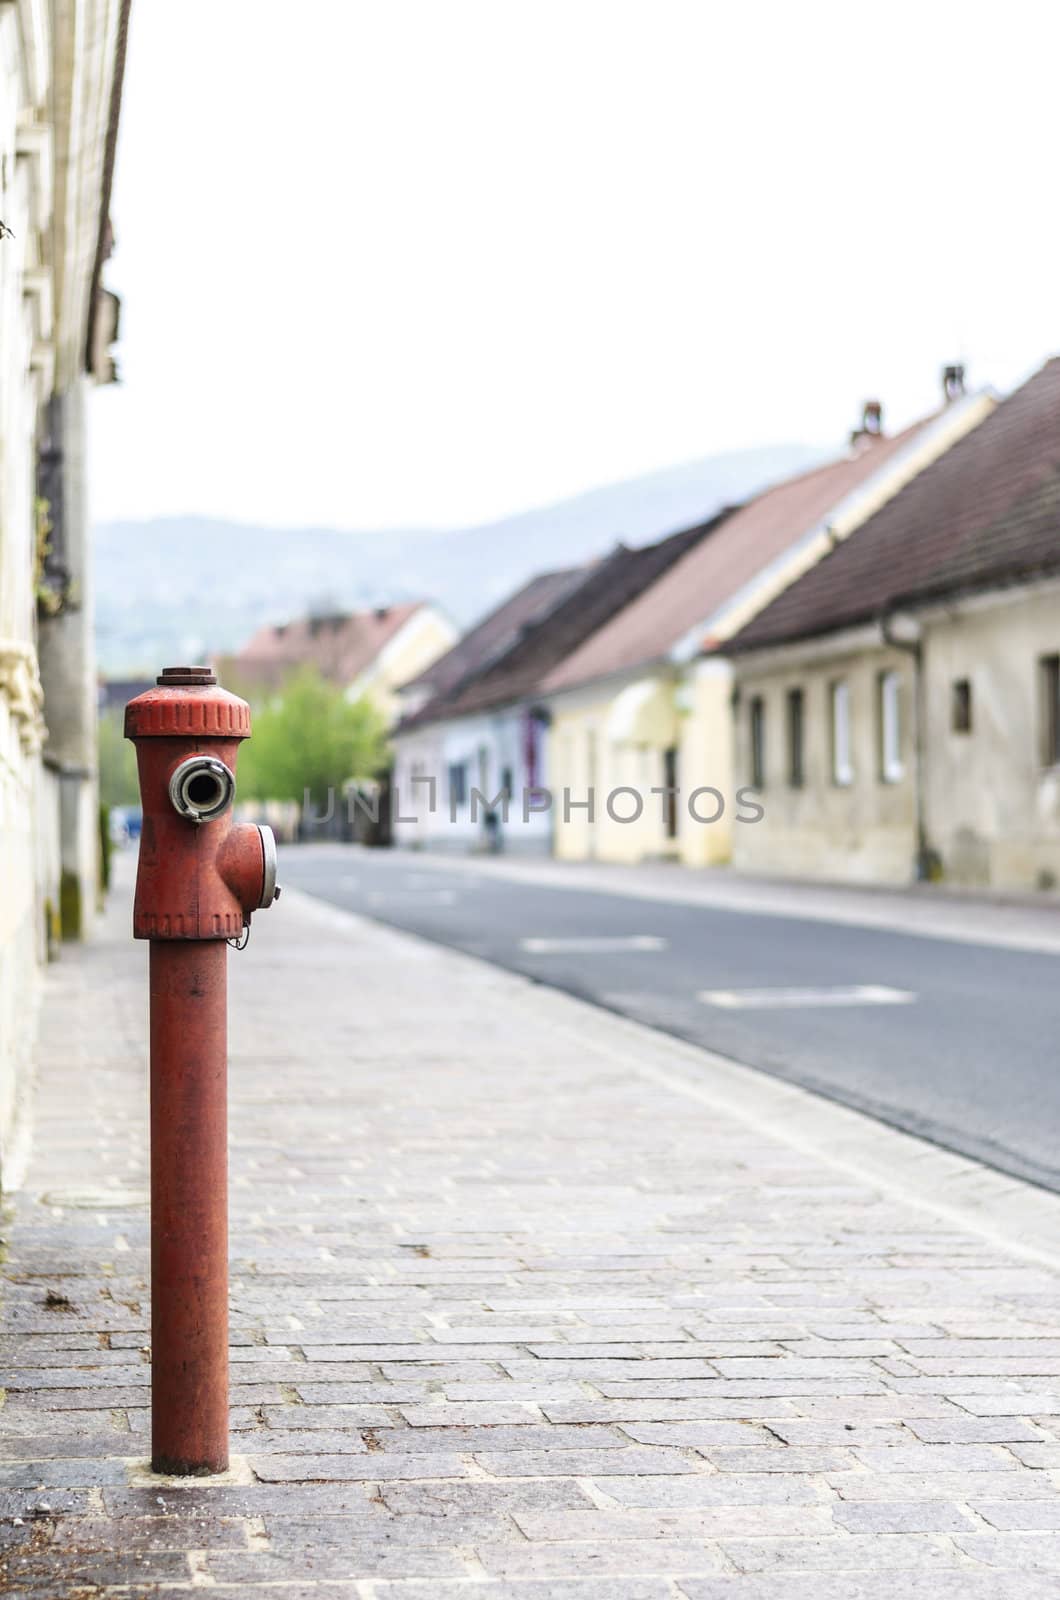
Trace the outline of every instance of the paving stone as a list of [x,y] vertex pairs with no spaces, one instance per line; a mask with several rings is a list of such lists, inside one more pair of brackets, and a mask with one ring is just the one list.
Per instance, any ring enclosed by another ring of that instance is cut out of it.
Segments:
[[[583,1486],[571,1479],[551,1478],[508,1482],[458,1481],[412,1483],[382,1482],[376,1491],[381,1503],[394,1512],[418,1517],[433,1516],[442,1519],[466,1515],[506,1515],[520,1510],[553,1514],[569,1509],[583,1509],[593,1504]],[[658,1481],[690,1482],[683,1479]]]
[[301,1433],[293,1429],[276,1430],[260,1427],[252,1431],[233,1431],[230,1435],[230,1447],[233,1455],[250,1457],[264,1453],[321,1455],[330,1453],[367,1454],[368,1446],[358,1430],[309,1429]]
[[711,1447],[703,1450],[707,1460],[723,1472],[748,1473],[762,1472],[813,1473],[838,1472],[854,1464],[852,1452],[841,1449],[819,1449],[761,1445],[749,1448]]
[[[508,1404],[501,1402],[454,1402],[444,1404],[403,1406],[399,1408],[401,1416],[410,1427],[420,1429],[439,1427],[523,1426],[541,1423],[548,1414],[532,1403]],[[548,1420],[577,1422],[605,1421],[610,1419],[594,1416],[573,1416],[569,1418],[548,1418]]]
[[599,1500],[616,1502],[624,1506],[678,1510],[723,1506],[814,1505],[832,1499],[831,1492],[809,1476],[760,1474],[715,1473],[680,1477],[607,1477],[593,1482],[593,1489]]
[[952,1402],[966,1412],[976,1417],[1029,1417],[1060,1416],[1060,1394],[1035,1394],[1029,1391],[1020,1391],[956,1396]]
[[792,1420],[771,1418],[768,1424],[770,1434],[787,1444],[802,1447],[847,1447],[909,1442],[909,1435],[898,1421],[888,1420],[858,1423],[836,1419],[831,1420],[805,1419]]
[[1025,1466],[1036,1469],[1055,1470],[1060,1469],[1060,1442],[1049,1442],[1045,1443],[1033,1444],[1012,1443],[1011,1451],[1015,1458]]
[[432,1451],[491,1452],[552,1449],[563,1451],[601,1448],[611,1450],[621,1448],[627,1441],[619,1429],[602,1426],[556,1426],[541,1423],[529,1426],[405,1428],[380,1428],[369,1430],[370,1447],[374,1450],[409,1452]]
[[624,1541],[619,1544],[572,1543],[480,1545],[475,1552],[487,1575],[504,1577],[583,1576],[611,1573],[624,1577],[640,1574],[657,1574],[706,1573],[719,1570],[723,1562],[718,1549],[705,1543],[675,1543],[662,1538],[646,1541]]
[[713,1421],[700,1422],[622,1423],[621,1432],[640,1444],[665,1445],[686,1449],[701,1450],[720,1445],[776,1445],[776,1436],[762,1425],[749,1421],[741,1422]]
[[[682,1578],[679,1592],[685,1600],[896,1600],[896,1582],[893,1572],[847,1572],[837,1578],[818,1573],[808,1577],[785,1571],[782,1592],[778,1592],[775,1573],[765,1578],[743,1577],[721,1577],[709,1580]],[[1056,1600],[1055,1580],[1040,1577],[1031,1572],[990,1572],[965,1568],[959,1571],[937,1569],[930,1572],[903,1571],[898,1592],[902,1600]]]
[[38,1514],[52,1516],[85,1514],[93,1505],[93,1498],[89,1490],[23,1489],[0,1489],[0,1519],[29,1518]]
[[[744,1536],[794,1536],[827,1535],[834,1531],[830,1508],[787,1503],[776,1505],[737,1505],[665,1510],[655,1509],[587,1510],[541,1513],[514,1513],[514,1520],[526,1537],[534,1541],[611,1541],[661,1539],[682,1542],[691,1539],[715,1540]],[[966,1529],[973,1525],[967,1517],[960,1525]]]
[[904,1571],[960,1566],[959,1557],[948,1537],[897,1533],[879,1537],[864,1535],[837,1535],[827,1538],[725,1540],[721,1547],[725,1556],[740,1572],[778,1572],[819,1571],[846,1572]]
[[986,1522],[999,1531],[1060,1531],[1060,1496],[1053,1499],[1016,1501],[970,1500],[970,1508]]
[[[472,1579],[428,1585],[417,1583],[376,1584],[377,1595],[383,1600],[389,1596],[396,1600],[445,1600],[449,1596],[466,1596],[468,1600],[674,1600],[675,1590],[668,1581],[610,1577],[604,1580],[562,1578],[557,1581],[521,1581],[513,1584]],[[288,1600],[286,1591],[282,1600]]]
[[[61,1187],[144,1182],[143,978],[119,891],[110,932],[56,966],[44,1022],[34,1163],[16,1208],[0,1298],[0,1367],[10,1380],[0,1422],[0,1502],[13,1552],[0,1582],[18,1600],[77,1600],[93,1584],[116,1600],[173,1600],[203,1586],[247,1600],[446,1600],[896,1600],[1035,1600],[1057,1593],[1060,1525],[1060,1276],[779,1141],[642,1077],[647,1062],[679,1079],[693,1070],[689,1047],[643,1034],[519,979],[365,924],[320,925],[299,900],[255,938],[255,962],[232,963],[232,1433],[238,1481],[152,1484],[148,1477],[147,1214],[106,1218],[40,1205],[36,1196]],[[48,1288],[74,1308],[44,1305]]]
[[126,1462],[110,1459],[53,1459],[44,1461],[0,1464],[0,1488],[72,1488],[110,1484],[124,1484],[127,1480]]
[[245,1584],[284,1584],[291,1581],[303,1581],[310,1575],[325,1584],[334,1579],[366,1580],[375,1577],[465,1577],[468,1564],[454,1551],[413,1544],[392,1545],[353,1538],[343,1544],[240,1552],[209,1552],[198,1564],[198,1573],[220,1585],[238,1585],[241,1594]]
[[776,1419],[795,1418],[794,1404],[789,1401],[768,1399],[764,1400],[636,1400],[582,1399],[577,1401],[541,1402],[541,1408],[548,1420],[557,1423],[586,1422],[627,1423],[736,1421],[749,1423]]
[[58,1583],[72,1586],[75,1593],[89,1589],[134,1586],[133,1593],[145,1584],[187,1581],[191,1573],[186,1555],[175,1552],[147,1553],[97,1550],[82,1552],[67,1545],[64,1540],[61,1554],[46,1547],[32,1554],[8,1553],[4,1565],[5,1579],[16,1587],[23,1582],[34,1580],[47,1586],[50,1594],[55,1595]]
[[834,1506],[831,1511],[836,1525],[854,1534],[893,1533],[920,1533],[970,1531],[976,1526],[974,1518],[954,1503],[939,1500],[887,1502],[873,1501],[852,1502]]
[[910,1419],[904,1424],[921,1442],[936,1444],[1042,1442],[1041,1430],[1020,1420],[1006,1417],[994,1420],[978,1418]]
[[406,1454],[385,1456],[380,1453],[310,1455],[259,1454],[250,1456],[250,1463],[257,1477],[264,1482],[367,1481],[397,1478],[405,1479],[459,1477],[466,1475],[466,1468],[459,1456],[439,1453],[421,1457]]
[[1060,1494],[1051,1477],[1043,1472],[1010,1472],[991,1473],[969,1472],[874,1473],[859,1470],[850,1472],[826,1474],[826,1482],[838,1492],[845,1501],[896,1501],[935,1498],[964,1502],[976,1496],[1014,1500],[1047,1499]]
[[[1016,1463],[1007,1450],[999,1446],[925,1444],[921,1445],[890,1445],[883,1447],[858,1447],[854,1453],[858,1462],[873,1471],[882,1473],[945,1472],[996,1472],[1015,1467]],[[1041,1447],[1018,1446],[1022,1449]]]
[[955,1542],[960,1551],[985,1565],[1003,1569],[1038,1570],[1060,1575],[1060,1535],[1044,1532],[1007,1532],[995,1534],[976,1534],[956,1537]]
[[474,1459],[478,1465],[495,1477],[564,1475],[575,1477],[617,1473],[623,1475],[639,1472],[659,1474],[690,1473],[703,1469],[703,1461],[697,1462],[677,1450],[631,1445],[622,1449],[523,1451],[517,1450],[500,1452],[478,1451]]

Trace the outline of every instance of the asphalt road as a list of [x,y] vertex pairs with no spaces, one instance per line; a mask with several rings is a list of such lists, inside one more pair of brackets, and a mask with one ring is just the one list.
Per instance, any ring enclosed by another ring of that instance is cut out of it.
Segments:
[[[786,915],[752,913],[512,881],[365,850],[304,846],[284,850],[281,880],[336,905],[483,958],[815,1091],[1009,1173],[1060,1192],[1060,1063],[1058,1059],[1058,964],[1055,956]],[[837,989],[868,987],[871,992],[853,1004],[837,1004]],[[761,989],[810,992],[761,996]]]

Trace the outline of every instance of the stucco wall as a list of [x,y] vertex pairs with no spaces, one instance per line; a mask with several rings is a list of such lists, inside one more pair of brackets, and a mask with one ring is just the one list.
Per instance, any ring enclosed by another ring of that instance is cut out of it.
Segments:
[[[561,859],[630,862],[678,855],[678,840],[667,835],[663,797],[651,791],[665,785],[665,750],[680,747],[680,726],[674,670],[668,667],[648,668],[552,700],[551,741],[555,855]],[[594,798],[592,817],[584,805],[591,790]],[[640,810],[634,795],[615,791],[633,790],[642,803]]]
[[[883,646],[875,629],[844,640],[843,636],[736,660],[736,785],[751,783],[750,722],[752,698],[762,696],[766,721],[762,822],[733,829],[733,861],[742,870],[877,883],[906,883],[914,876],[917,850],[914,772],[914,672],[910,654]],[[919,613],[924,680],[923,788],[925,836],[943,883],[1024,891],[1060,887],[1060,766],[1043,764],[1041,658],[1060,653],[1060,582],[977,596]],[[899,674],[902,776],[896,783],[881,778],[878,680],[887,669]],[[842,678],[850,687],[853,782],[838,786],[832,774],[830,685]],[[787,771],[786,696],[796,686],[805,694],[805,783],[793,788]],[[963,680],[971,685],[972,727],[962,732],[954,723],[954,684]]]
[[400,689],[438,660],[456,641],[457,629],[445,615],[433,606],[424,606],[415,612],[386,645],[370,668],[348,689],[350,699],[369,694],[390,726],[397,720],[400,710]]
[[47,172],[36,155],[30,154],[21,127],[29,95],[42,93],[46,85],[47,19],[42,7],[33,8],[32,25],[23,36],[15,7],[0,4],[0,164],[6,177],[0,216],[13,235],[0,241],[0,1183],[7,1165],[28,1069],[44,951],[44,900],[49,888],[56,896],[58,885],[43,878],[45,852],[38,845],[42,804],[53,806],[48,833],[53,841],[58,825],[56,798],[42,771],[39,752],[44,732],[36,654],[34,469],[37,413],[45,391],[45,358],[38,345],[49,331],[50,294],[40,269],[41,229],[47,217]]
[[[54,936],[60,901],[76,901],[86,921],[95,902],[98,829],[95,798],[95,698],[90,573],[85,546],[83,403],[87,319],[100,224],[104,160],[121,6],[118,0],[24,0],[17,6],[0,2],[0,217],[13,236],[0,239],[0,1183],[4,1182],[25,1091],[42,968]],[[58,395],[64,435],[57,443],[63,514],[49,517],[37,504],[38,451],[46,430],[45,406]],[[64,611],[46,624],[38,620],[39,565],[46,533],[70,575]]]
[[[524,821],[523,790],[532,783],[543,787],[549,784],[550,735],[542,724],[537,728],[535,773],[530,772],[527,759],[527,707],[517,706],[486,714],[430,724],[395,737],[395,781],[400,801],[400,815],[395,811],[394,840],[404,847],[467,852],[486,848],[489,841],[484,822],[485,805],[477,800],[472,812],[472,789],[478,789],[488,802],[499,796],[504,772],[510,772],[513,790],[506,823],[498,807],[500,848],[515,853],[547,854],[551,847],[553,816],[532,806]],[[449,786],[450,769],[458,765],[465,768],[465,800],[456,805]],[[431,793],[423,779],[434,777],[434,810],[430,806]]]
[[[733,760],[732,665],[722,658],[710,658],[691,664],[677,693],[681,713],[679,774],[682,791],[680,807],[680,858],[685,865],[700,867],[724,864],[730,860],[736,803]],[[712,794],[695,795],[700,788],[715,789],[721,797],[720,803]],[[715,816],[720,804],[725,807],[713,822],[701,820]]]
[[[930,840],[941,856],[944,876],[957,883],[1026,889],[1060,886],[1060,768],[1042,766],[1040,657],[1060,653],[1060,582],[1023,591],[1001,592],[924,619],[927,745],[931,756],[926,770],[926,812]],[[972,686],[972,728],[965,734],[953,728],[953,684],[963,678]]]
[[[913,767],[914,739],[914,675],[910,656],[896,649],[861,647],[806,659],[797,654],[766,667],[749,658],[736,658],[735,788],[751,784],[750,720],[752,699],[761,696],[765,714],[764,781],[758,797],[765,813],[761,821],[733,823],[733,863],[742,870],[851,881],[899,884],[911,881],[915,867],[916,843]],[[885,781],[881,775],[878,694],[879,674],[893,670],[899,676],[900,748],[905,773],[899,781]],[[843,787],[833,777],[831,685],[841,680],[849,684],[852,781]],[[804,783],[798,788],[789,781],[786,727],[788,690],[800,688],[804,695]]]

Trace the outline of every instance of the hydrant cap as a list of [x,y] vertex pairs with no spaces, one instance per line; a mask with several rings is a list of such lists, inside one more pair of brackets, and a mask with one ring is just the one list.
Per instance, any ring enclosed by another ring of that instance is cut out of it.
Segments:
[[133,740],[152,737],[185,738],[243,739],[250,736],[250,708],[246,701],[220,687],[210,668],[202,666],[165,668],[157,680],[157,685],[129,702],[125,711],[125,736]]

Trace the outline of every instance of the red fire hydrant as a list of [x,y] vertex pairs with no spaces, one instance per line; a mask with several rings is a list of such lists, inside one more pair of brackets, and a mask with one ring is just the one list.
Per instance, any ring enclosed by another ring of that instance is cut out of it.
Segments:
[[247,702],[221,689],[208,666],[166,668],[153,688],[126,705],[125,734],[136,746],[143,815],[134,909],[134,938],[150,940],[151,1260],[152,1292],[152,1467],[158,1473],[202,1475],[228,1470],[227,996],[227,944],[244,938],[253,912],[277,898],[275,842],[270,828],[231,821],[238,743],[251,734]]

